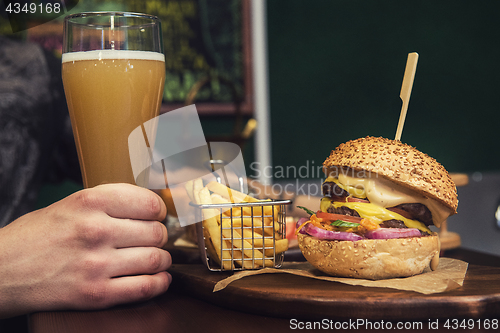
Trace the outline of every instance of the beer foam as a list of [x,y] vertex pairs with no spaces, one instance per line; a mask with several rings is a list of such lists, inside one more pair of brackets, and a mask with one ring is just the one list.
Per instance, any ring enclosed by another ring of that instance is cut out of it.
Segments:
[[131,59],[144,60],[165,61],[164,54],[157,52],[147,51],[125,50],[95,50],[91,51],[86,51],[74,52],[66,53],[62,54],[62,63],[86,60],[92,60],[115,59]]

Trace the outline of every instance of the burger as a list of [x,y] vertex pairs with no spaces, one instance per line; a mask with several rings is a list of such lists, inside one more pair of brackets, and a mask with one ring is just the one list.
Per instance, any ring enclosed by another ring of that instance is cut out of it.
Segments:
[[300,248],[305,258],[314,266],[325,273],[335,276],[371,279],[374,280],[397,277],[406,277],[422,273],[428,267],[436,269],[439,259],[440,245],[438,235],[429,228],[430,225],[440,226],[449,216],[455,214],[458,204],[456,187],[446,169],[434,159],[411,146],[397,141],[378,137],[366,137],[344,143],[337,147],[323,163],[323,168],[326,178],[322,185],[323,197],[317,212],[307,210],[310,216],[297,222],[297,235]]

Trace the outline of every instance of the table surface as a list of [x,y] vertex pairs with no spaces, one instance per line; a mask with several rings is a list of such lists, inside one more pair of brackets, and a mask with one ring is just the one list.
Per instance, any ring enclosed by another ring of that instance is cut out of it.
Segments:
[[[30,332],[37,333],[80,332],[104,332],[108,333],[117,332],[132,332],[136,333],[145,332],[151,333],[160,332],[253,332],[264,331],[281,332],[290,331],[292,318],[266,317],[215,305],[190,296],[179,288],[174,280],[168,292],[147,302],[124,305],[101,311],[61,311],[34,313],[29,316],[29,322]],[[464,249],[447,250],[444,256],[463,260],[471,264],[486,266],[500,267],[500,257]],[[428,325],[428,319],[425,319],[423,329],[418,330],[425,332]],[[334,315],[327,319],[336,320]],[[438,323],[442,325],[446,321],[442,320]],[[453,319],[453,313],[450,313],[450,319]],[[363,317],[361,312],[359,318]]]

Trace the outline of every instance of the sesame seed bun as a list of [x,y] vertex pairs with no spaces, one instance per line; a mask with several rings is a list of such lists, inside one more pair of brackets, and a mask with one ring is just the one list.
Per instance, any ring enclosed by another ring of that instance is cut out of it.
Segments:
[[412,276],[422,273],[429,265],[431,261],[439,252],[439,240],[436,234],[430,236],[392,239],[365,239],[354,242],[350,241],[343,241],[321,240],[308,235],[298,234],[299,247],[307,261],[323,272],[333,276],[359,278],[375,280],[391,278]]
[[333,151],[323,164],[326,174],[339,167],[372,172],[385,177],[398,184],[414,190],[443,204],[450,210],[450,214],[455,214],[458,204],[456,187],[450,176],[444,167],[433,158],[411,146],[398,141],[379,137],[366,137],[342,143]]

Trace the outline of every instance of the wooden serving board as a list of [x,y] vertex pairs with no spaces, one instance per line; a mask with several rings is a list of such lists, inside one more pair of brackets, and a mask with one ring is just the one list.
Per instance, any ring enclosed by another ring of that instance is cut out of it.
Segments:
[[443,293],[427,295],[394,289],[352,286],[336,282],[323,281],[289,274],[262,274],[243,278],[230,284],[224,289],[214,293],[213,289],[216,283],[232,274],[224,272],[211,272],[203,265],[178,265],[172,266],[169,270],[173,276],[173,287],[181,289],[192,296],[217,305],[235,310],[267,316],[290,318],[313,319],[335,318],[339,319],[360,318],[375,320],[450,318],[476,318],[497,317],[500,312],[500,267],[469,265],[463,287]]

